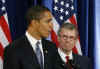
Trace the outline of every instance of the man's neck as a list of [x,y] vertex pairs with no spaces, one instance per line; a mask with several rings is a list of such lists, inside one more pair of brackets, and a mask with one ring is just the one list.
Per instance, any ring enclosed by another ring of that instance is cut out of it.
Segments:
[[69,55],[72,51],[73,50],[67,51],[65,50],[67,49],[63,49],[61,48],[62,51],[67,55]]
[[38,40],[42,39],[41,38],[38,34],[38,32],[29,30],[26,31],[33,37]]

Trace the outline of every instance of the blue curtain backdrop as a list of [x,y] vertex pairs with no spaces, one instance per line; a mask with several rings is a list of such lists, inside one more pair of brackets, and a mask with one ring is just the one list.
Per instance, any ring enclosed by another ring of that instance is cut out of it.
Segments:
[[77,21],[78,19],[78,24],[80,36],[80,40],[81,42],[83,55],[87,56],[92,60],[93,68],[94,66],[94,50],[95,44],[94,46],[95,42],[94,40],[96,39],[94,38],[95,34],[94,31],[95,33],[95,1],[93,0],[79,0],[77,1],[78,7],[77,5],[78,12],[78,16]]
[[[94,35],[95,24],[94,20],[95,14],[95,10],[94,12],[95,6],[95,0],[76,0],[77,4],[76,2],[77,10],[77,17],[78,25],[80,36],[80,40],[82,48],[83,55],[85,55],[91,58],[94,64],[94,45],[95,47],[94,42],[95,42],[94,39],[95,33]],[[45,4],[49,5],[47,6],[50,7],[50,2],[51,4],[52,0],[6,0],[7,5],[6,6],[8,14],[9,23],[12,36],[12,40],[14,40],[18,38],[23,34],[24,34],[25,30],[26,30],[26,26],[25,15],[27,9],[32,5],[43,5],[43,2],[47,2]]]
[[11,32],[12,40],[14,40],[21,36],[23,34],[24,34],[26,27],[25,14],[27,9],[32,5],[33,5],[34,1],[33,3],[33,0],[6,0],[6,5],[8,17],[10,28]]
[[80,1],[78,0],[78,26],[79,24],[78,28],[79,26],[80,39],[82,46],[83,55],[89,56],[92,60],[93,59],[94,45],[94,28],[95,30],[94,26],[95,28],[94,23],[95,25],[94,20],[94,16],[95,16],[94,12],[95,4],[94,0],[84,0]]
[[100,0],[95,0],[95,49],[94,47],[95,51],[94,49],[95,53],[94,55],[95,59],[95,69],[100,69]]
[[77,12],[78,10],[77,14],[78,12],[77,17],[78,25],[80,37],[80,40],[82,48],[83,55],[88,55],[88,9],[89,5],[88,7],[89,3],[88,5],[88,0],[81,0],[83,1],[78,0],[77,3]]

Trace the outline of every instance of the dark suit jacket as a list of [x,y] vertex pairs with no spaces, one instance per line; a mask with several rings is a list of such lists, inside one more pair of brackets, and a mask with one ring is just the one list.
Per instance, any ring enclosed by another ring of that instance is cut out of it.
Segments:
[[[20,38],[21,39],[16,40],[11,44],[5,48],[4,55],[4,67],[3,65],[4,69],[40,69],[40,66],[37,60],[36,55],[34,52],[32,47],[26,37],[27,36],[24,36]],[[44,69],[54,69],[53,66],[54,68],[54,64],[56,57],[57,50],[55,44],[54,44],[51,42],[43,39],[42,42],[43,49],[44,55]]]
[[[73,69],[92,69],[92,66],[90,60],[91,59],[87,59],[89,58],[85,56],[81,56],[73,53],[73,60],[72,61],[70,60],[69,64],[72,65]],[[55,69],[71,69],[67,67],[70,65],[68,65],[62,61],[62,59],[61,58],[58,54],[57,59],[55,66]]]

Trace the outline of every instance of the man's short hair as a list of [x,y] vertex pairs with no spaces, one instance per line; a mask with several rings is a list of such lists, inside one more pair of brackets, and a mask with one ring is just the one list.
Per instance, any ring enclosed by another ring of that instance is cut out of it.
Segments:
[[47,8],[43,6],[40,6],[36,5],[38,6],[33,6],[30,8],[28,10],[26,14],[26,19],[28,24],[31,24],[29,23],[33,20],[39,20],[44,16],[42,16],[45,11],[49,11],[49,12],[51,11]]
[[70,22],[67,22],[63,23],[58,31],[58,37],[60,37],[60,33],[62,29],[62,28],[70,30],[75,30],[76,32],[76,36],[78,36],[78,31],[77,27],[73,24],[70,23]]

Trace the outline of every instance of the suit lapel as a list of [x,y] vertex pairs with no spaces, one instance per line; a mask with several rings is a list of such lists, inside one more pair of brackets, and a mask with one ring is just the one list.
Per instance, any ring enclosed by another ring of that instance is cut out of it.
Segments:
[[38,69],[36,68],[40,67],[38,63],[38,61],[36,57],[36,55],[34,51],[27,38],[26,37],[25,35],[24,40],[26,42],[23,43],[25,48],[26,48],[25,52],[27,52],[24,54],[27,54],[25,58],[26,58],[26,61],[30,63],[30,65],[31,63],[33,68],[31,69],[35,68],[33,69]]
[[78,69],[80,69],[80,56],[78,55],[73,53],[74,60],[73,61],[74,66]]
[[42,45],[44,56],[44,69],[47,69],[49,60],[47,59],[49,58],[48,55],[48,42],[47,44],[45,39],[42,39]]
[[48,43],[46,43],[46,42],[43,38],[42,40],[42,44],[43,52],[46,56],[48,53]]
[[77,55],[73,53],[73,63],[76,64],[77,64],[78,60],[78,56]]

